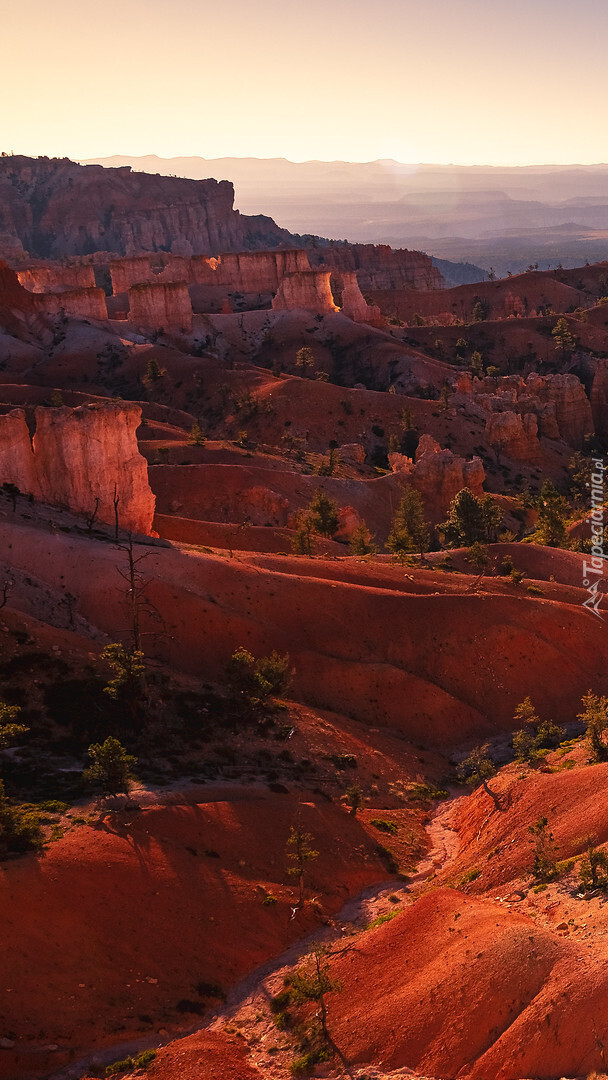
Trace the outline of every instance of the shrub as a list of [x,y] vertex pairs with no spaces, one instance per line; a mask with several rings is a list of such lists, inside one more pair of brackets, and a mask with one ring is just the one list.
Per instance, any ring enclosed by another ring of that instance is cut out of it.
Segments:
[[302,1076],[311,1071],[315,1064],[320,1063],[329,1059],[329,1053],[326,1048],[322,1047],[307,1052],[293,1061],[290,1066],[290,1073],[294,1076]]
[[399,909],[396,909],[382,914],[378,916],[369,923],[366,928],[368,930],[378,927],[390,921],[399,914]]
[[233,697],[238,701],[246,703],[249,708],[256,709],[262,707],[271,698],[285,693],[289,686],[291,676],[289,654],[281,655],[275,651],[268,655],[257,659],[245,648],[241,647],[233,653],[226,667],[228,686]]
[[396,823],[390,820],[378,818],[373,818],[370,822],[374,827],[383,832],[393,835],[397,833],[398,827]]
[[128,791],[132,777],[131,771],[137,760],[134,756],[128,754],[120,742],[112,737],[108,737],[103,744],[94,744],[90,746],[88,751],[93,763],[84,771],[83,775],[86,780],[100,786],[106,794],[115,794]]
[[545,883],[555,878],[556,874],[555,844],[553,835],[548,826],[548,819],[540,815],[536,822],[528,827],[528,831],[531,835],[531,840],[534,844],[534,858],[531,873],[538,882]]
[[206,441],[206,437],[199,423],[198,422],[194,422],[191,428],[188,438],[188,445],[197,446],[204,446]]
[[350,553],[357,556],[362,556],[376,553],[377,549],[374,539],[364,522],[354,529],[349,542]]
[[0,701],[0,750],[5,748],[16,742],[20,737],[24,735],[29,731],[28,727],[15,722],[20,711],[19,706],[10,706]]
[[481,876],[481,870],[475,867],[474,867],[461,876],[459,880],[459,887],[463,887],[474,881]]
[[463,760],[459,765],[457,771],[459,777],[464,783],[476,786],[495,774],[496,770],[493,762],[489,756],[488,752],[489,748],[488,744],[484,744],[473,749],[468,757]]
[[579,875],[581,884],[585,889],[608,888],[608,854],[603,850],[590,846],[585,855],[581,861]]
[[337,530],[339,523],[339,516],[337,503],[322,491],[318,491],[309,504],[308,509],[308,513],[314,530],[321,535],[326,537],[331,538]]
[[424,509],[420,493],[413,487],[407,486],[392,524],[392,528],[387,541],[387,547],[397,559],[403,561],[405,556],[415,553],[423,554],[429,548],[429,527],[424,517]]
[[587,694],[583,696],[581,703],[584,710],[576,716],[585,726],[587,743],[596,761],[605,761],[608,757],[608,698],[604,696],[600,697],[589,690]]
[[10,803],[5,793],[3,782],[0,779],[0,858],[11,852],[23,852],[37,849],[42,846],[43,838],[38,814],[30,810],[21,810]]
[[526,760],[531,762],[542,750],[557,746],[564,736],[564,729],[550,720],[541,720],[536,712],[529,695],[516,708],[513,720],[522,729],[513,735],[513,746],[517,760]]
[[123,1072],[132,1071],[138,1069],[146,1069],[155,1058],[158,1051],[151,1049],[142,1052],[138,1055],[134,1057],[129,1057],[118,1061],[106,1067],[105,1072],[105,1076],[111,1076]]

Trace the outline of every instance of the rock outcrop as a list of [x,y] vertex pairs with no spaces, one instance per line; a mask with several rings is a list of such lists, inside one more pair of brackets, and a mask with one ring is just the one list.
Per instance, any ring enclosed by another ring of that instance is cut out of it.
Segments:
[[21,258],[25,249],[32,257],[53,259],[102,251],[133,256],[143,251],[169,251],[177,255],[253,249],[293,244],[293,237],[267,216],[243,216],[234,209],[234,187],[229,181],[210,179],[200,181],[132,172],[130,167],[108,169],[98,165],[81,166],[67,159],[30,158],[22,156],[0,157],[0,242],[0,257]]
[[403,249],[392,249],[387,245],[359,244],[340,244],[314,248],[309,251],[311,265],[330,267],[338,271],[355,271],[361,290],[440,290],[444,283],[441,273],[433,264],[431,257],[422,252]]
[[[473,380],[470,374],[464,373],[455,380],[455,391],[467,399],[466,407],[469,412],[475,411],[479,418],[487,417],[487,436],[495,448],[518,460],[537,461],[540,450],[538,436],[562,441],[575,449],[581,449],[585,436],[595,430],[592,406],[578,377],[572,374],[539,375],[533,372],[525,379],[519,376],[491,377]],[[598,417],[602,415],[600,377],[595,390],[595,407]]]
[[189,284],[223,289],[229,292],[275,294],[285,274],[311,270],[305,249],[285,249],[287,250],[225,253],[216,257],[197,255],[188,258],[160,253],[112,260],[110,268],[114,295],[122,294],[135,284],[185,281]]
[[511,459],[533,463],[539,460],[540,454],[540,445],[538,441],[538,419],[534,413],[528,413],[523,416],[510,411],[491,414],[486,423],[485,436],[488,443],[493,446],[499,456],[503,453]]
[[21,285],[29,291],[35,293],[62,293],[68,291],[87,289],[92,289],[96,288],[95,268],[92,263],[79,262],[74,264],[55,263],[44,265],[33,265],[17,271],[17,276]]
[[287,274],[280,283],[277,293],[272,302],[272,310],[288,310],[303,309],[323,315],[332,313],[338,310],[333,298],[330,283],[331,271],[307,270],[295,273]]
[[95,515],[97,521],[115,524],[114,495],[119,499],[117,508],[119,524],[122,529],[145,534],[151,534],[155,500],[149,485],[145,460],[139,453],[135,433],[141,418],[141,408],[135,404],[87,404],[76,408],[35,408],[34,413],[34,435],[31,439],[25,410],[14,409],[0,417],[0,483],[13,483],[22,492],[49,504],[66,508],[77,514]]
[[38,293],[33,294],[38,310],[50,315],[61,314],[78,319],[91,319],[104,321],[108,319],[108,314],[104,290],[100,288],[81,288],[62,292]]
[[341,271],[337,275],[341,289],[341,306],[343,314],[355,322],[364,323],[380,326],[384,326],[384,320],[377,306],[368,304],[361,291],[355,271]]
[[151,283],[135,285],[128,289],[129,307],[129,321],[138,326],[149,329],[180,330],[187,331],[191,328],[192,318],[192,307],[187,284],[183,282],[172,282],[170,283]]
[[485,472],[482,462],[477,456],[467,460],[440,446],[431,436],[424,434],[420,439],[416,453],[415,463],[404,455],[397,453],[389,453],[389,462],[393,471],[419,491],[423,498],[427,514],[436,522],[444,516],[452,500],[460,490],[467,486],[476,496],[482,496]]
[[595,369],[590,391],[590,403],[595,429],[598,435],[605,437],[608,433],[608,361],[598,358],[595,362]]

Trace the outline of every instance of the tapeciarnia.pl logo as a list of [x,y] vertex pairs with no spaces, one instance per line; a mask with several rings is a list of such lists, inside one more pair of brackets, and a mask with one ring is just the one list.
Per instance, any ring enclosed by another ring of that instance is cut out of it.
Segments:
[[585,559],[583,563],[583,585],[588,594],[582,605],[603,621],[604,616],[599,609],[603,593],[600,587],[603,580],[603,574],[605,565],[604,538],[605,466],[602,459],[593,459],[593,471],[591,475],[591,510],[587,520],[590,524],[591,538],[592,542],[590,563]]

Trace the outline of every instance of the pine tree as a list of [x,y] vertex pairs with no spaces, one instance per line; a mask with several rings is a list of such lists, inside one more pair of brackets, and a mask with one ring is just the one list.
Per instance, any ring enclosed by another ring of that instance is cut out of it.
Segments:
[[479,499],[467,488],[463,488],[455,497],[451,503],[446,521],[436,527],[442,536],[446,547],[471,546],[477,542],[483,542],[487,535],[487,527],[486,522],[487,510],[484,514],[484,503]]
[[561,351],[562,359],[566,359],[574,350],[576,346],[576,342],[569,328],[568,321],[562,317],[558,319],[556,324],[552,331],[552,335],[554,339],[556,347]]
[[408,554],[418,553],[422,554],[429,549],[429,527],[424,517],[424,509],[421,494],[414,488],[408,485],[405,489],[398,509],[393,520],[392,528],[387,541],[387,548],[402,562]]
[[311,501],[308,507],[308,511],[313,528],[321,535],[326,537],[331,538],[337,530],[339,523],[339,509],[337,503],[324,492],[320,490],[316,494]]
[[309,833],[303,831],[300,827],[292,826],[286,847],[287,851],[287,858],[292,862],[287,871],[288,875],[298,878],[299,898],[299,904],[303,904],[304,890],[304,878],[307,865],[319,856],[319,851],[312,848],[313,836]]

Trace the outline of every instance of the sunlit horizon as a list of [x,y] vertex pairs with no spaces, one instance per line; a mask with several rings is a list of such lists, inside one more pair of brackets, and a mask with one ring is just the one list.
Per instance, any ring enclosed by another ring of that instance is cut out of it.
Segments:
[[310,0],[305,7],[294,0],[234,0],[229,9],[206,0],[176,0],[170,8],[159,0],[108,0],[102,8],[76,0],[30,0],[29,5],[15,5],[3,15],[4,56],[0,74],[1,109],[0,150],[28,155],[68,156],[77,160],[114,156],[285,158],[292,161],[345,161],[364,163],[390,159],[407,164],[513,167],[604,163],[608,158],[608,138],[603,117],[607,78],[603,45],[608,35],[608,10],[600,0],[581,0],[575,12],[566,0],[511,0],[510,4],[490,5],[480,0],[430,0],[423,6],[411,0],[378,0],[373,9],[355,0]]

